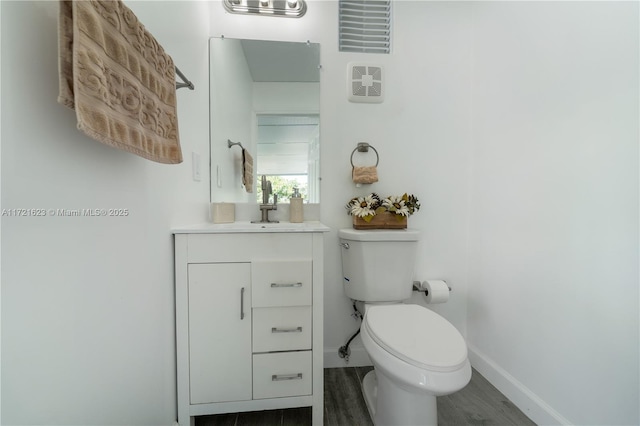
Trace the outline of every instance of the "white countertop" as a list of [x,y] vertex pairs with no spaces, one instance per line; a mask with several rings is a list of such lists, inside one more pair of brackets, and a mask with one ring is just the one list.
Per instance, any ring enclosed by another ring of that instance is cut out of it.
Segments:
[[328,232],[330,228],[318,221],[310,221],[299,223],[284,222],[274,223],[254,223],[246,221],[237,221],[239,222],[217,224],[211,223],[205,223],[201,224],[176,228],[171,231],[175,234],[194,233],[291,233]]

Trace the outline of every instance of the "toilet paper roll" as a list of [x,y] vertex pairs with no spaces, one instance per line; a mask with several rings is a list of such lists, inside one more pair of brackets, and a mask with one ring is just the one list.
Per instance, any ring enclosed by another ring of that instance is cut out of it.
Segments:
[[430,304],[433,303],[444,303],[448,301],[449,297],[449,288],[445,281],[439,280],[427,280],[422,283],[422,286],[425,291],[426,302]]

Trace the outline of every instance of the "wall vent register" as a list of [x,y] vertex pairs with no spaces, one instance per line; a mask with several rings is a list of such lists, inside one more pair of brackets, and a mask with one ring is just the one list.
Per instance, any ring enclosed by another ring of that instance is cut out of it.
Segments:
[[339,51],[346,52],[377,53],[390,54],[391,0],[339,0]]

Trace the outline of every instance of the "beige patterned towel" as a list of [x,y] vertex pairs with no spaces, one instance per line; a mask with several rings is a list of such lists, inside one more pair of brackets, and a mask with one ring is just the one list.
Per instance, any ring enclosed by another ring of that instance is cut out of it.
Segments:
[[377,166],[363,166],[359,167],[355,165],[352,170],[352,178],[354,183],[361,184],[369,184],[373,183],[378,182]]
[[245,187],[247,193],[253,193],[253,159],[246,149],[242,148],[243,164],[243,175],[242,180]]
[[105,144],[127,151],[156,162],[172,164],[183,162],[179,140],[176,107],[175,67],[172,59],[138,20],[134,13],[119,0],[59,0],[59,93],[58,102],[76,111],[79,129],[89,136]]

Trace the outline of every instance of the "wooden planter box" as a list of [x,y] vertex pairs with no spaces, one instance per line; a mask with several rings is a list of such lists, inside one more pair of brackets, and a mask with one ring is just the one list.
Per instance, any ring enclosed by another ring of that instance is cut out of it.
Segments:
[[353,220],[353,228],[362,230],[371,229],[407,229],[407,217],[405,216],[397,215],[391,212],[383,212],[378,214],[377,214],[368,222],[361,218],[356,216],[352,216]]

